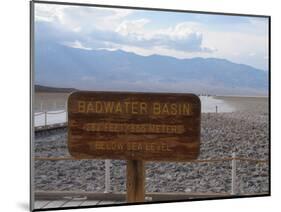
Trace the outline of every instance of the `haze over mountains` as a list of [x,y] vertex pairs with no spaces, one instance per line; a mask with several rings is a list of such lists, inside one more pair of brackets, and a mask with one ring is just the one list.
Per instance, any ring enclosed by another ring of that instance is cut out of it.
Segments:
[[234,63],[224,59],[208,58],[177,59],[172,57],[156,55],[146,56],[142,56],[119,50],[114,51],[102,50],[89,50],[69,47],[58,43],[37,41],[35,44],[35,84],[58,87],[68,87],[85,90],[109,90],[167,92],[185,92],[204,93],[220,95],[267,95],[268,87],[268,75],[267,71],[257,69],[247,65]]

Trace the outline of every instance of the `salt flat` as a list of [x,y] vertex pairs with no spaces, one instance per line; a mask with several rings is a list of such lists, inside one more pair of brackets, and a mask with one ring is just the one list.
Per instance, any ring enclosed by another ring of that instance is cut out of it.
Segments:
[[221,100],[225,102],[225,104],[227,104],[234,108],[235,108],[236,111],[244,111],[253,112],[264,113],[268,113],[269,101],[268,103],[269,98],[267,97],[252,97],[234,96],[215,96],[214,99]]

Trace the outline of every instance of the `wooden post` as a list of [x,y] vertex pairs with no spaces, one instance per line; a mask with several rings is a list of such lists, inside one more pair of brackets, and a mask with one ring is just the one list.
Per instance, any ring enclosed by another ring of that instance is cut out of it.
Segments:
[[144,202],[145,200],[145,168],[144,166],[145,162],[141,160],[127,160],[127,180],[126,184],[127,192],[127,201],[128,203],[139,202]]

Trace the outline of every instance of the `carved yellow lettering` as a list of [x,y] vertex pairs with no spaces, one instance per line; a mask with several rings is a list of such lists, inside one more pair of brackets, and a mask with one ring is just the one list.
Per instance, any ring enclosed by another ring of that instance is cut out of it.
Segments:
[[161,145],[162,149],[161,147],[162,151],[167,151],[165,152],[170,151],[172,151],[167,144],[163,144]]
[[177,127],[175,126],[171,126],[171,133],[177,133]]
[[115,113],[122,113],[121,105],[120,102],[117,102],[115,109]]
[[152,143],[150,146],[151,148],[150,149],[151,151],[155,151],[155,147]]
[[173,115],[177,115],[177,104],[173,103],[172,105],[171,103],[171,114]]
[[106,114],[107,113],[112,113],[114,104],[114,102],[104,102],[104,106]]
[[123,150],[123,145],[118,143],[117,146],[118,151],[119,150]]
[[140,113],[143,114],[147,114],[148,113],[147,110],[147,104],[145,102],[141,102],[140,105]]
[[142,145],[140,144],[138,144],[137,148],[138,150],[142,150]]
[[85,111],[86,105],[85,101],[78,101],[78,112],[84,113]]
[[87,104],[87,113],[90,113],[94,111],[93,104],[91,102]]
[[97,101],[96,101],[95,104],[95,112],[98,113],[102,113],[102,108],[103,110],[102,103],[103,102]]
[[183,107],[183,114],[186,115],[190,115],[190,105],[188,104],[184,104]]
[[136,143],[132,143],[132,150],[135,151],[137,150],[137,144]]
[[104,150],[105,148],[104,143],[102,142],[96,142],[95,149],[100,150]]
[[178,115],[182,115],[182,105],[180,104],[179,103],[177,113]]
[[150,150],[149,145],[150,144],[146,144],[145,147],[145,151],[149,151]]
[[153,106],[153,114],[155,115],[159,115],[161,112],[161,107],[160,103],[154,103]]
[[138,102],[132,102],[132,112],[131,110],[132,114],[138,114],[138,109],[137,111],[138,107]]
[[162,110],[162,114],[164,114],[169,115],[169,111],[168,106],[167,104],[164,104]]
[[129,113],[129,108],[130,102],[125,101],[124,103],[125,107],[125,113]]

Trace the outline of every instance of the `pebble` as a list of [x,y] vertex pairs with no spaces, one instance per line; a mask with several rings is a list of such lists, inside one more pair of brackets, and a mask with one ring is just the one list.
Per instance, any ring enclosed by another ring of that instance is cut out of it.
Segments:
[[[200,155],[198,159],[215,159],[231,157],[232,153],[235,152],[237,157],[242,157],[256,159],[267,160],[269,156],[268,145],[269,141],[268,122],[268,114],[259,115],[248,112],[234,112],[232,113],[216,113],[202,114]],[[224,162],[206,163],[198,163],[146,162],[146,192],[231,192],[231,161]],[[104,160],[62,161],[38,161],[35,161],[35,175],[34,177],[36,190],[53,191],[81,191],[104,192],[105,173]],[[238,194],[251,194],[269,191],[268,163],[257,164],[253,162],[237,161],[237,177],[236,181]],[[59,130],[59,131],[37,134],[35,137],[35,157],[65,157],[70,156],[67,149],[67,130]],[[126,191],[126,161],[112,160],[110,169],[111,177],[111,190],[115,192]]]

